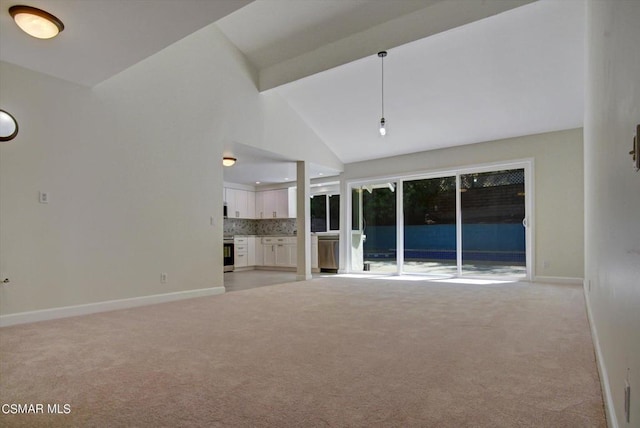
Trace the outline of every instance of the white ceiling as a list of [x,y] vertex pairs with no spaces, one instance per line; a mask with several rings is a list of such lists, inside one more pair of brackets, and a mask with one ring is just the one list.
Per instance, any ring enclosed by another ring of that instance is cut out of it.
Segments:
[[579,127],[583,124],[584,52],[584,2],[551,0],[534,3],[389,50],[384,62],[385,80],[385,116],[388,134],[384,137],[379,136],[378,126],[381,115],[381,60],[375,55],[275,88],[340,158],[345,163],[505,138]]
[[[290,0],[258,0],[244,8],[220,20],[217,25],[225,34],[249,59],[259,70],[269,67],[339,40],[390,20],[424,8],[441,0],[395,0],[391,1],[351,0],[336,0],[308,1],[295,3]],[[251,31],[246,31],[250,21]]]
[[[530,0],[280,0],[30,0],[25,3],[47,10],[62,19],[66,27],[58,38],[44,42],[25,35],[11,22],[7,9],[21,0],[0,0],[0,60],[91,87],[214,21],[258,70],[262,88],[275,88],[344,163],[520,135],[582,126],[584,42],[584,4],[582,0],[543,0],[529,4]],[[246,160],[225,171],[225,180],[243,183],[283,181],[295,172],[294,163],[284,154],[267,154],[245,146],[236,148]],[[380,115],[380,59],[374,54],[383,48],[390,52],[385,61],[385,113],[390,133],[381,139],[376,131]],[[323,171],[320,165],[311,165],[314,176]]]
[[[295,159],[280,154],[274,153],[239,143],[234,143],[230,149],[225,151],[223,155],[237,158],[237,162],[233,167],[224,167],[224,178],[225,182],[255,186],[259,185],[264,186],[278,184],[295,181],[297,176],[297,165]],[[314,163],[309,164],[310,175],[312,179],[337,176],[341,171]]]
[[[0,60],[86,86],[94,86],[166,47],[249,3],[252,0],[231,0],[217,1],[193,0],[0,0]],[[8,12],[9,7],[16,4],[24,4],[45,10],[63,21],[65,28],[58,37],[50,40],[39,40],[24,34],[14,23]]]

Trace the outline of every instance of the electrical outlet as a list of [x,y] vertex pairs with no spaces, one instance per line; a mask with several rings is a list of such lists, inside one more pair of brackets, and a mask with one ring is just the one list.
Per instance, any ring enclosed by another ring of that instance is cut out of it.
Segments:
[[544,260],[543,263],[543,267],[544,269],[548,269],[549,268],[551,263],[547,260]]
[[164,272],[160,274],[160,282],[163,283],[167,283],[167,273],[164,273]]
[[47,204],[49,201],[50,197],[48,192],[39,192],[39,202],[43,204]]

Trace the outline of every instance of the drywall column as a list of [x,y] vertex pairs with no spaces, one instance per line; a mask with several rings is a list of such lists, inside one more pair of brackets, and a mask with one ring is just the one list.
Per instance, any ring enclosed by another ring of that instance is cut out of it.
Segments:
[[297,246],[297,280],[306,280],[312,278],[311,269],[311,238],[310,209],[310,181],[309,166],[306,161],[297,161]]
[[[637,52],[640,41],[640,1],[600,1],[592,0],[587,3],[587,58],[584,135],[585,229],[585,290],[607,411],[608,426],[624,428],[640,426],[640,286],[638,280],[640,272],[640,172],[636,171],[629,153],[636,128],[640,121],[640,57]],[[630,387],[629,420],[625,411],[625,385]]]

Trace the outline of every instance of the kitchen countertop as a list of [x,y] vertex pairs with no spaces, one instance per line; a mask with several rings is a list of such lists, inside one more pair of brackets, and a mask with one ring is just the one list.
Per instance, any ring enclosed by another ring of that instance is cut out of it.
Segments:
[[[231,235],[229,236],[238,237],[296,237],[299,235],[295,234],[271,234],[259,235],[253,234],[249,235],[239,234],[234,234],[236,235]],[[311,233],[311,236],[317,236],[317,234],[315,233]]]

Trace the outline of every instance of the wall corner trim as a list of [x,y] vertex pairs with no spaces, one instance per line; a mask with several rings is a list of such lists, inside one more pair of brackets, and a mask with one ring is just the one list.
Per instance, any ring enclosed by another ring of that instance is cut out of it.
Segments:
[[209,288],[183,291],[107,301],[80,305],[69,306],[4,315],[0,315],[0,327],[71,317],[115,310],[132,308],[136,307],[187,299],[222,294],[226,292],[223,286]]
[[619,426],[616,415],[607,371],[603,359],[602,351],[600,345],[598,333],[592,316],[590,300],[585,281],[583,288],[586,310],[592,338],[595,350],[595,356],[604,400],[605,414],[607,421],[607,426],[611,428],[618,428]]

